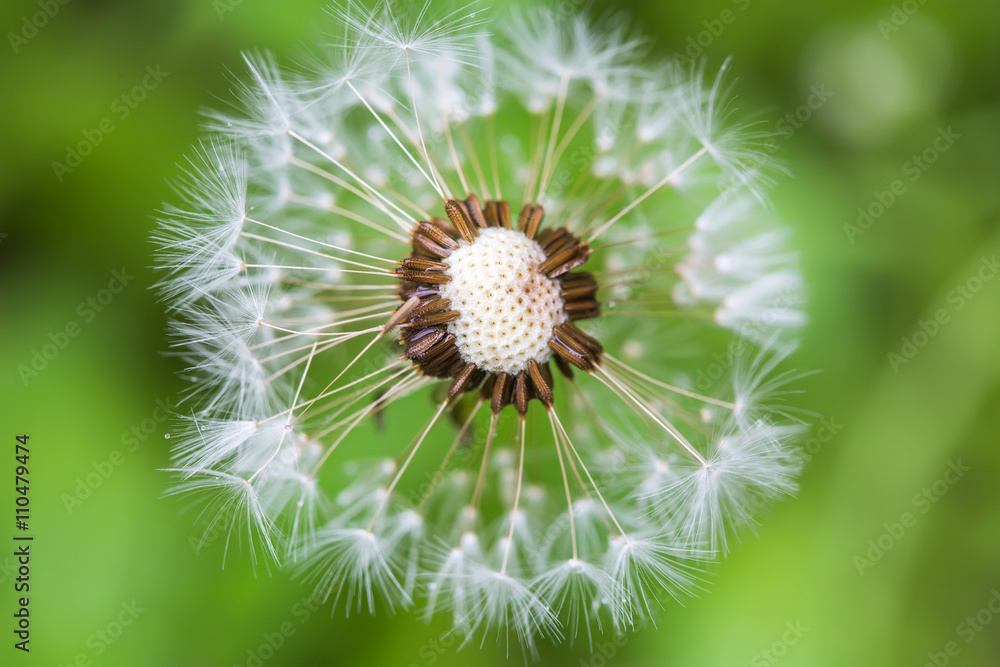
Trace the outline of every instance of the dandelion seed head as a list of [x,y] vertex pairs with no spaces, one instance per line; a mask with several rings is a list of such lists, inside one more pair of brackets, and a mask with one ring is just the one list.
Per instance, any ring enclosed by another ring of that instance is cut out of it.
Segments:
[[[328,604],[345,614],[419,608],[421,617],[445,616],[462,645],[491,641],[533,658],[540,640],[595,642],[595,635],[638,628],[704,588],[699,568],[755,527],[760,506],[794,492],[800,465],[793,449],[805,415],[792,400],[802,374],[786,368],[805,318],[805,292],[794,235],[779,220],[766,195],[778,175],[759,126],[739,120],[729,76],[655,59],[625,20],[535,6],[497,12],[478,5],[378,3],[369,9],[351,0],[329,11],[332,23],[320,48],[291,66],[267,52],[247,55],[229,108],[206,112],[209,137],[194,149],[154,235],[172,347],[189,382],[170,441],[177,482],[170,495],[190,496],[209,529],[225,528],[226,546],[249,551],[254,563],[287,565]],[[714,347],[726,331],[736,337],[726,351]],[[399,422],[413,426],[412,434],[399,440]]]
[[558,284],[538,270],[546,257],[540,246],[519,231],[500,228],[483,230],[474,242],[458,249],[445,260],[451,280],[440,291],[442,298],[449,299],[460,317],[448,325],[448,331],[456,336],[456,343],[464,360],[490,372],[515,374],[526,369],[529,360],[544,364],[552,357],[548,344],[555,326],[567,320]]

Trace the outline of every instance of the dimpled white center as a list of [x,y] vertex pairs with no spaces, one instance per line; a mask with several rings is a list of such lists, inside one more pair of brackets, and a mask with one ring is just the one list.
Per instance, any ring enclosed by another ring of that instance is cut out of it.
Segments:
[[440,296],[451,300],[451,309],[460,313],[460,317],[447,325],[464,360],[488,372],[513,374],[526,369],[529,359],[543,364],[552,356],[548,344],[555,326],[567,320],[558,283],[539,272],[538,267],[547,258],[541,247],[519,231],[502,228],[481,229],[474,243],[462,242],[461,247],[441,261],[450,267],[446,272],[452,280],[439,288]]

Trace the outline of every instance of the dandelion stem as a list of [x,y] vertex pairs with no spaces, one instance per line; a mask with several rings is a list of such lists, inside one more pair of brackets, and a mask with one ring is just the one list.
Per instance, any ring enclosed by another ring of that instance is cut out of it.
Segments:
[[470,192],[469,186],[465,176],[458,156],[449,123],[446,118],[445,123],[445,133],[450,155],[457,174],[464,192],[468,195]]
[[[293,413],[290,411],[285,426],[282,431],[278,444],[274,451],[264,464],[247,480],[247,484],[251,485],[254,480],[262,471],[268,467],[278,454],[281,448],[287,433],[289,432],[293,417]],[[303,372],[294,397],[292,401],[292,406],[297,402],[309,370],[313,358],[315,354],[318,341],[313,343],[312,349]]]
[[489,189],[486,184],[485,177],[482,167],[477,154],[465,129],[464,125],[458,124],[458,131],[466,153],[469,157],[478,182],[479,191],[485,196],[488,196]]
[[[311,471],[309,476],[314,478],[322,466],[332,453],[336,450],[339,445],[367,415],[378,407],[392,392],[388,393],[360,411],[358,416],[348,427],[326,450],[323,455],[315,465]],[[371,388],[372,390],[391,380],[403,372],[410,370],[414,375],[416,372],[406,366],[401,372],[388,378]],[[401,382],[396,388],[402,386],[405,382]],[[351,385],[345,385],[341,390]]]
[[[395,209],[401,215],[403,220],[407,220],[412,218],[396,204],[380,193],[373,187],[347,167],[342,163],[297,133],[293,130],[289,129],[288,134],[329,161],[347,174],[365,188],[389,206]],[[390,213],[390,217],[405,231],[409,231],[412,226],[412,219],[409,225],[402,222]]]
[[599,236],[621,218],[658,190],[675,179],[695,162],[703,155],[709,151],[708,146],[703,145],[701,148],[657,183],[651,187],[645,192],[634,200],[618,213],[592,233],[587,239],[586,243],[590,244]]
[[560,142],[558,146],[545,174],[543,174],[543,180],[538,197],[538,202],[542,199],[557,165],[562,156],[569,144],[595,108],[601,96],[595,94],[587,106],[583,109]]
[[494,194],[496,200],[502,200],[498,160],[496,149],[495,114],[489,114],[486,119],[487,133],[487,146],[491,162],[491,166],[494,183]]
[[355,87],[349,79],[344,82],[355,94],[376,120],[394,141],[424,177],[435,189],[440,194],[442,194],[436,181],[432,179],[390,128]]
[[519,433],[520,447],[517,482],[513,506],[511,511],[510,528],[507,537],[507,542],[500,572],[501,578],[505,574],[513,544],[514,531],[515,529],[523,480],[523,475],[525,452],[525,437],[526,419],[521,415]]
[[655,385],[673,392],[711,404],[730,409],[735,410],[737,406],[733,403],[716,399],[680,388],[654,379],[640,372],[621,361],[613,357],[609,354],[605,353],[603,357],[623,369]]
[[586,466],[582,458],[576,449],[571,440],[554,409],[549,411],[553,417],[564,439],[563,442],[575,456],[588,479],[594,491],[600,500],[606,511],[622,536],[628,541],[630,541],[627,535],[611,509]]
[[442,403],[423,431],[419,439],[413,447],[405,461],[400,468],[384,494],[380,504],[367,527],[366,532],[371,532],[374,526],[376,521],[389,502],[390,497],[395,488],[430,431],[450,402],[446,399]]
[[[368,351],[383,335],[381,329],[372,339],[340,372],[320,393],[323,394],[336,384],[343,375],[368,352]],[[300,420],[305,415],[312,406],[312,404],[306,406],[302,413],[298,416]]]
[[[330,323],[302,332],[291,332],[284,336],[277,337],[265,342],[255,344],[247,348],[250,350],[256,350],[264,348],[270,345],[284,342],[328,327],[334,323]],[[338,332],[334,335],[341,335],[346,339],[354,336],[376,331],[381,329],[381,326],[352,332]],[[338,321],[334,324],[343,324],[347,321]],[[261,326],[268,324],[265,320]]]
[[325,391],[314,398],[305,401],[286,410],[276,414],[260,422],[264,423],[288,413],[297,408],[310,405],[322,399],[337,393],[386,371],[393,368],[398,365],[403,365],[403,369],[388,379],[398,376],[411,368],[401,363],[384,366],[373,372],[338,388],[329,391]]
[[498,413],[492,413],[486,442],[483,453],[483,457],[470,505],[474,510],[478,510],[481,499],[484,482],[489,460],[491,449],[496,432],[498,417]]
[[534,120],[532,124],[531,136],[529,144],[530,166],[530,171],[525,183],[523,195],[523,201],[527,202],[532,201],[532,195],[535,190],[536,182],[540,175],[542,158],[541,154],[544,148],[545,144],[542,138],[544,131],[544,127],[548,125],[549,110],[546,110],[542,116]]
[[[407,237],[384,227],[367,218],[352,211],[297,195],[293,193],[288,195],[288,201],[302,205],[309,206],[336,214],[405,243],[408,241]],[[329,172],[292,156],[289,160],[289,164],[300,167],[334,183],[342,186],[387,215],[397,224],[401,224],[398,218],[391,213],[382,202],[367,195]],[[408,226],[403,228],[408,231]]]
[[676,428],[661,418],[642,401],[614,378],[607,370],[600,366],[596,366],[597,378],[606,384],[609,382],[619,389],[628,398],[630,403],[644,412],[671,436],[693,458],[701,465],[707,467],[708,463],[702,455],[687,440]]
[[572,556],[574,560],[578,559],[578,551],[575,522],[574,512],[567,474],[563,456],[562,449],[551,410],[549,410],[548,414],[553,437],[553,441],[556,447],[566,498],[572,546]]
[[478,412],[485,402],[483,399],[480,399],[467,417],[454,439],[450,447],[434,475],[428,489],[423,493],[416,509],[419,514],[422,511],[426,504],[432,496],[437,487],[439,481],[443,479],[450,461]]
[[388,263],[395,264],[396,260],[389,259],[376,256],[331,244],[299,235],[287,230],[247,217],[244,220],[293,237],[346,253]]
[[301,331],[286,328],[270,323],[266,320],[261,322],[261,326],[265,326],[269,328],[291,334],[300,335],[313,335],[318,336],[341,337],[350,333],[358,333],[356,332],[339,332],[319,333],[321,329],[352,323],[369,319],[386,317],[391,315],[393,311],[389,310],[344,320],[338,320],[309,330]]
[[[411,96],[411,103],[413,107],[413,112],[421,147],[426,162],[434,175],[434,167],[432,163],[424,140],[415,97],[415,89],[412,75],[409,49],[405,49],[407,68],[408,80]],[[445,193],[437,182],[435,176],[434,187],[443,198],[451,199],[451,192]]]
[[[341,344],[362,334],[359,333],[355,334],[347,334],[342,338],[335,340],[327,341],[322,345],[318,346],[316,350],[317,354],[327,351]],[[263,381],[268,384],[289,371],[296,367],[304,361],[305,357],[301,357],[289,363],[281,369],[273,373]],[[283,353],[273,355],[265,359],[261,359],[259,363],[263,363],[285,355]]]
[[332,261],[360,267],[376,271],[380,271],[379,267],[351,260],[340,258],[317,251],[305,248],[304,247],[263,236],[246,232],[241,232],[240,236],[246,238],[254,239],[263,242],[299,251],[303,253],[318,256]]
[[[301,271],[330,271],[330,267],[304,266],[283,265],[275,264],[244,264],[243,268],[254,268],[279,269]],[[377,271],[368,271],[348,269],[337,269],[342,273],[370,275],[375,275],[392,278],[398,278],[395,274],[387,272]]]

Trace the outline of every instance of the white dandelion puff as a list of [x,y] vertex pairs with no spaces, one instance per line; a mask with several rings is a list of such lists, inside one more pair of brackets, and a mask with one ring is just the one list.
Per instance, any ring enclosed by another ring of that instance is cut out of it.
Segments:
[[333,606],[337,607],[342,601],[347,614],[364,610],[371,614],[375,613],[377,600],[383,602],[391,610],[396,606],[408,606],[410,601],[391,568],[383,540],[372,532],[360,529],[329,526],[318,531],[303,547],[301,571],[305,580],[315,585],[317,598],[325,603],[332,599]]
[[592,628],[603,633],[602,615],[618,619],[622,614],[617,608],[619,597],[616,593],[613,577],[601,567],[575,558],[571,558],[554,565],[533,580],[532,585],[538,592],[539,596],[558,618],[572,642],[582,630],[586,634],[589,648],[593,645]]
[[714,307],[713,318],[722,326],[759,343],[787,339],[805,324],[803,282],[797,263],[797,255],[792,249],[786,228],[773,219],[773,214],[742,188],[725,190],[700,215],[687,242],[688,252],[675,268],[682,281],[676,284],[672,296],[685,307]]
[[538,638],[561,638],[558,622],[552,610],[527,583],[506,573],[502,568],[498,570],[482,565],[472,565],[466,583],[471,589],[469,610],[466,619],[460,624],[467,629],[466,643],[478,634],[482,634],[482,643],[491,635],[509,651],[511,644],[522,649],[532,657],[537,657],[535,643]]
[[710,552],[695,550],[681,546],[669,546],[671,541],[664,540],[662,534],[650,533],[640,534],[630,537],[622,536],[612,539],[607,555],[606,566],[614,584],[612,595],[615,601],[617,614],[614,620],[617,629],[621,630],[652,619],[664,593],[676,599],[693,595],[700,586],[700,575],[696,563],[698,558],[707,556]]
[[705,547],[712,551],[727,552],[729,548],[728,535],[737,534],[743,529],[753,529],[755,524],[754,514],[766,501],[795,492],[799,463],[787,443],[802,430],[799,425],[789,424],[780,426],[760,420],[744,427],[734,424],[714,438],[704,462],[699,465],[684,465],[676,476],[651,494],[660,513],[669,518],[681,533],[681,543]]
[[[288,566],[338,613],[413,610],[427,620],[443,615],[463,646],[496,641],[502,650],[536,658],[540,641],[597,641],[597,634],[631,631],[706,586],[699,568],[755,526],[764,503],[793,493],[798,469],[793,444],[805,415],[793,401],[801,373],[785,368],[806,317],[796,241],[768,207],[766,192],[777,176],[756,125],[740,121],[728,77],[654,58],[643,37],[618,16],[590,17],[540,6],[498,13],[478,5],[379,2],[371,10],[350,0],[329,11],[328,40],[292,66],[267,53],[247,55],[229,108],[207,112],[209,139],[197,146],[154,235],[172,346],[189,384],[171,445],[177,483],[169,494],[200,496],[206,535],[221,532],[257,560]],[[728,359],[715,349],[735,332]],[[413,425],[413,435],[397,440],[398,424]]]
[[178,473],[184,481],[168,490],[167,495],[194,495],[203,505],[199,517],[205,528],[198,543],[199,550],[216,531],[225,532],[223,561],[228,553],[234,532],[238,546],[246,545],[252,561],[256,566],[259,550],[266,563],[278,562],[279,558],[275,542],[280,537],[276,528],[261,500],[256,488],[247,479],[213,469],[181,468],[167,471]]

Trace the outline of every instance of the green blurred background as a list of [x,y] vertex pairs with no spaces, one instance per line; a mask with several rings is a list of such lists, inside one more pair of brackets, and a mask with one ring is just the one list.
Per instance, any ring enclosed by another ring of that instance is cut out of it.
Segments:
[[[543,665],[997,665],[1000,658],[1000,584],[1000,282],[989,262],[1000,253],[1000,5],[995,0],[803,3],[715,0],[698,3],[639,0],[626,8],[661,52],[704,56],[712,68],[733,56],[740,108],[764,110],[759,117],[781,134],[773,148],[793,174],[773,193],[777,209],[797,230],[811,292],[811,321],[796,366],[823,371],[805,381],[798,404],[818,413],[800,497],[767,511],[759,538],[749,537],[714,573],[710,593],[660,614],[658,628],[575,648],[543,646]],[[165,317],[150,288],[151,215],[170,194],[166,182],[199,132],[197,110],[229,96],[225,69],[240,70],[240,51],[267,48],[289,58],[318,37],[324,20],[320,2],[231,0],[17,2],[0,5],[0,282],[0,435],[2,439],[0,664],[205,665],[305,664],[423,666],[507,663],[502,650],[491,643],[455,653],[443,623],[424,625],[409,615],[337,618],[297,606],[309,591],[283,573],[252,572],[246,557],[232,557],[223,571],[221,541],[199,551],[191,546],[197,528],[175,500],[162,500],[168,462],[163,411],[181,387],[175,361],[163,357]],[[33,509],[31,656],[13,650],[13,437],[30,433]],[[98,146],[66,174],[52,166],[107,118]],[[53,339],[67,343],[36,376],[18,372]],[[147,78],[148,67],[159,71],[133,109],[115,101]],[[134,277],[119,294],[104,293],[117,270]]]

